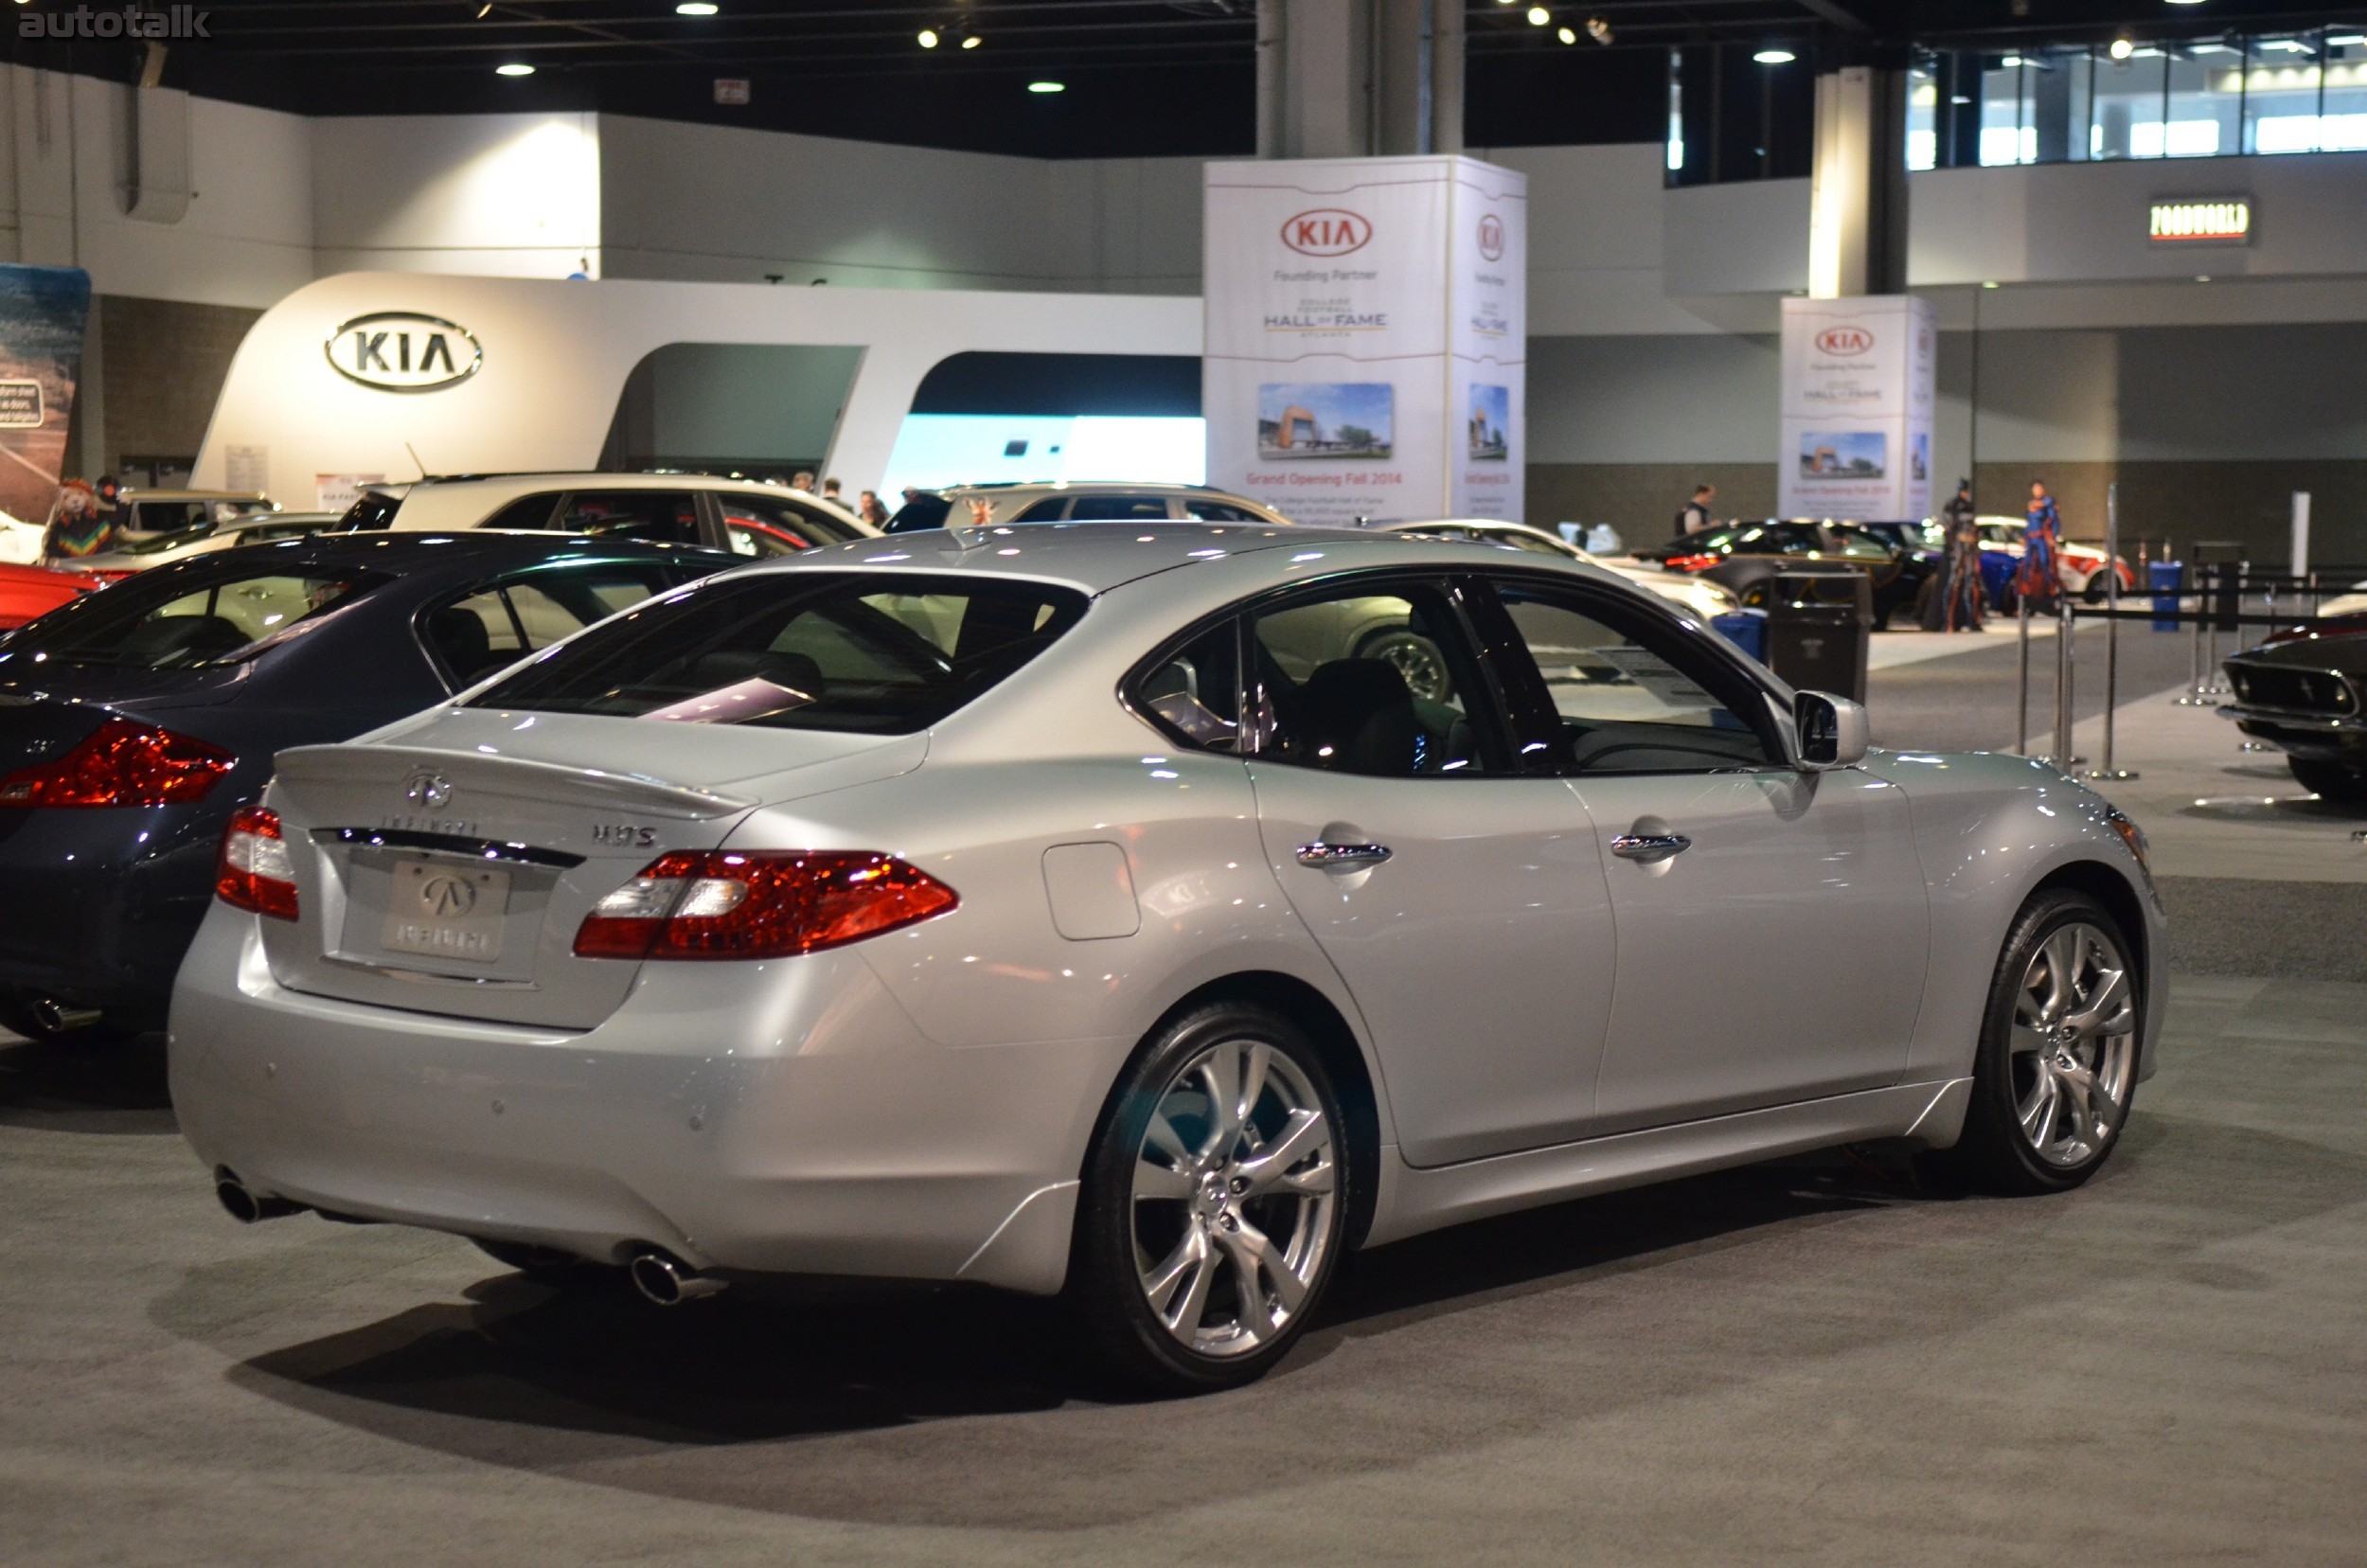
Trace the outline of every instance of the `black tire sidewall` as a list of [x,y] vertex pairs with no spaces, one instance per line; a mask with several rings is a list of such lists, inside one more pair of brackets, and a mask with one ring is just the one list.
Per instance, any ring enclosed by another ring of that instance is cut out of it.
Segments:
[[[1347,1122],[1322,1058],[1305,1033],[1281,1015],[1252,1003],[1221,1002],[1190,1010],[1171,1020],[1145,1042],[1119,1077],[1084,1167],[1066,1295],[1105,1367],[1132,1388],[1162,1394],[1191,1394],[1235,1387],[1256,1380],[1287,1354],[1319,1307],[1328,1284],[1340,1272],[1352,1200]],[[1300,1310],[1270,1344],[1243,1355],[1219,1359],[1201,1355],[1179,1343],[1152,1312],[1143,1295],[1133,1261],[1132,1211],[1133,1167],[1151,1113],[1177,1073],[1194,1057],[1214,1044],[1244,1039],[1261,1040],[1288,1057],[1312,1086],[1333,1131],[1336,1188],[1325,1261]]]
[[[2055,889],[2034,896],[2020,912],[2002,947],[1983,1014],[1982,1034],[1976,1057],[1971,1104],[1958,1149],[1966,1173],[1993,1190],[2027,1194],[2067,1191],[2083,1184],[2110,1158],[2126,1127],[2128,1108],[2103,1149],[2076,1167],[2057,1167],[2040,1158],[2021,1131],[2013,1084],[2010,1036],[2018,992],[2033,955],[2048,936],[2067,924],[2089,923],[2109,935],[2129,971],[2132,1007],[2137,1014],[2138,1051],[2142,1052],[2145,1023],[2145,990],[2128,936],[2117,919],[2096,899],[2073,889]],[[2141,1056],[2131,1073],[2131,1094],[2143,1063]]]

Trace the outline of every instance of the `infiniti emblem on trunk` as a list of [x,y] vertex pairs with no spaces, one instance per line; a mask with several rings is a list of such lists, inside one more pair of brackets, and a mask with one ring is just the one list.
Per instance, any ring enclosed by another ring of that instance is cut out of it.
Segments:
[[415,804],[434,811],[449,803],[454,792],[452,782],[441,775],[422,771],[414,774],[407,779],[404,789],[405,798]]
[[469,914],[476,899],[475,889],[466,881],[458,877],[444,875],[429,879],[420,889],[423,900],[437,918],[449,919]]

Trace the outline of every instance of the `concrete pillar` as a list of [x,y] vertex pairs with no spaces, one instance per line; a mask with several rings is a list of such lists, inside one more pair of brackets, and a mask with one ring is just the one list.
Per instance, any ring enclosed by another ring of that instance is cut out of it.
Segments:
[[1456,152],[1463,147],[1463,20],[1460,0],[1259,0],[1257,18],[1258,117],[1256,148],[1261,158],[1323,158]]
[[1817,78],[1808,294],[1820,298],[1901,294],[1906,288],[1907,197],[1905,152],[1907,71],[1894,67],[1854,64]]

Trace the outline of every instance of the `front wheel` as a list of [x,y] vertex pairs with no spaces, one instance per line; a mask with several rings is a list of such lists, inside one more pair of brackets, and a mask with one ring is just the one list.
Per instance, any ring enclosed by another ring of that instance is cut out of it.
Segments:
[[1087,1163],[1068,1292],[1101,1360],[1129,1383],[1173,1395],[1211,1391],[1253,1381],[1278,1362],[1302,1331],[1338,1266],[1345,1215],[1345,1124],[1319,1056],[1304,1034],[1279,1015],[1249,1005],[1218,1004],[1189,1013],[1162,1031],[1129,1068]]
[[2014,924],[1995,972],[1975,1062],[1971,1101],[1961,1139],[1949,1157],[1962,1175],[1988,1189],[2012,1195],[2066,1191],[2085,1182],[2107,1160],[2125,1124],[2136,1080],[2141,1013],[2128,940],[2108,910],[2086,894],[2059,889],[2032,898]]

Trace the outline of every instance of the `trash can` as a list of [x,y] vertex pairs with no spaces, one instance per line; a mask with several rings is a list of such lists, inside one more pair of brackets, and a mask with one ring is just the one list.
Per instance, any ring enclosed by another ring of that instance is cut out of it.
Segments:
[[1778,572],[1769,585],[1765,661],[1773,672],[1796,688],[1822,691],[1865,703],[1872,611],[1872,582],[1865,573],[1852,569],[1792,567]]
[[1764,663],[1766,659],[1768,612],[1761,609],[1739,609],[1712,617],[1712,628],[1732,642],[1754,661]]
[[2153,561],[2148,568],[2149,587],[2153,596],[2153,608],[2156,617],[2151,624],[2155,631],[2177,631],[2179,624],[2176,618],[2180,609],[2180,599],[2183,585],[2183,566],[2180,561]]

